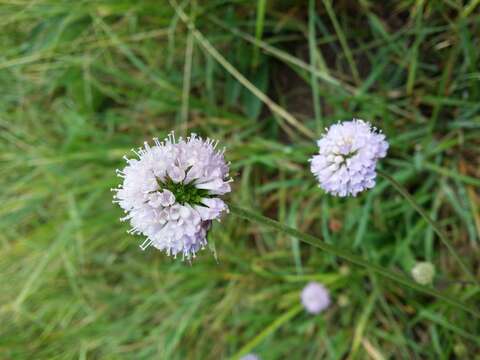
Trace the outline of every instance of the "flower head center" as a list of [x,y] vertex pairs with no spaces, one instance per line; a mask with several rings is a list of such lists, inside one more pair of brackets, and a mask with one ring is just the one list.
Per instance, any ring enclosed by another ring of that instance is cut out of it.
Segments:
[[339,167],[346,166],[349,159],[353,158],[358,152],[358,150],[354,150],[347,153],[337,153],[333,155],[334,161],[335,162],[336,162]]
[[342,157],[345,161],[355,156],[356,154],[357,156],[358,150],[354,150],[352,151],[351,151],[346,154],[342,154],[339,156],[343,156]]
[[157,180],[161,190],[168,190],[174,194],[176,202],[182,205],[186,204],[195,205],[202,205],[202,198],[210,198],[212,197],[206,189],[200,189],[196,187],[193,183],[176,183],[169,178],[166,178],[163,182],[158,179]]

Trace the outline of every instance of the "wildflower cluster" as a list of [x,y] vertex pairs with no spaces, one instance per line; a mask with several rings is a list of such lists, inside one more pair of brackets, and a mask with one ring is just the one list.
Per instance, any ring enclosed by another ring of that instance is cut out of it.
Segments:
[[[224,152],[216,150],[218,143],[209,139],[205,140],[193,134],[185,139],[181,138],[177,141],[172,132],[163,142],[155,138],[153,147],[146,143],[135,152],[137,158],[131,159],[125,157],[127,164],[125,168],[116,172],[124,181],[115,191],[114,201],[118,203],[127,214],[121,220],[131,222],[131,233],[144,235],[146,239],[140,247],[144,250],[150,245],[175,257],[181,253],[183,258],[190,259],[207,244],[207,234],[213,220],[219,219],[223,213],[228,212],[228,206],[219,198],[230,191],[229,164],[225,163]],[[376,174],[375,169],[377,160],[385,156],[388,146],[384,135],[379,133],[367,122],[356,119],[332,125],[318,142],[319,154],[311,158],[311,170],[318,180],[321,187],[330,194],[340,196],[355,195],[364,190],[374,186]]]

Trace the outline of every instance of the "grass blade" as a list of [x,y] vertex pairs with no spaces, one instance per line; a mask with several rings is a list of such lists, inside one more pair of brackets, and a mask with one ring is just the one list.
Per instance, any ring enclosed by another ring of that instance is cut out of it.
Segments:
[[271,111],[287,121],[289,124],[310,139],[315,139],[314,133],[297,120],[293,115],[280,106],[259,89],[242,74],[230,63],[226,59],[195,27],[185,13],[177,4],[174,0],[170,0],[171,5],[175,10],[180,18],[187,26],[195,38],[207,53],[211,55],[220,65],[243,85],[263,102]]
[[[264,26],[265,18],[266,4],[266,0],[258,0],[257,5],[257,13],[255,30],[255,37],[257,40],[261,40],[262,38]],[[257,45],[255,48],[254,46],[253,61],[252,63],[254,68],[258,66],[259,58],[259,48]]]
[[[315,69],[317,66],[317,46],[316,42],[315,19],[316,14],[315,9],[315,0],[309,0],[308,13],[309,11],[308,30],[308,42],[309,46],[310,66]],[[310,75],[310,80],[312,92],[312,102],[314,107],[314,111],[315,119],[317,126],[317,130],[320,134],[323,128],[323,123],[322,121],[319,86],[316,78],[312,72]]]
[[193,52],[193,48],[194,42],[191,33],[187,37],[187,41],[185,53],[185,57],[184,72],[182,92],[182,104],[180,114],[180,127],[182,135],[186,137],[186,132],[188,127],[189,105],[189,99],[191,87],[191,76],[192,68]]
[[361,79],[357,68],[351,51],[344,33],[338,21],[334,11],[332,7],[331,0],[323,0],[325,8],[337,34],[339,40],[344,53],[351,70],[353,78],[356,84],[359,84]]
[[297,305],[275,320],[255,337],[245,345],[233,356],[232,355],[232,360],[237,360],[243,355],[247,354],[249,352],[263,340],[275,331],[281,326],[287,322],[295,316],[301,311],[302,307],[301,305]]

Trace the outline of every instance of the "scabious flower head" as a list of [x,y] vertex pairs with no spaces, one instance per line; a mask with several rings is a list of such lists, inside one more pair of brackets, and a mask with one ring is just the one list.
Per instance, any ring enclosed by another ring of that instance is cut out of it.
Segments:
[[317,314],[321,312],[327,308],[330,304],[330,297],[328,289],[321,284],[316,282],[309,282],[304,288],[301,293],[301,301],[306,311],[312,314]]
[[340,122],[331,126],[327,131],[317,142],[319,153],[310,159],[312,172],[319,181],[319,186],[330,194],[343,197],[351,195],[355,196],[359,193],[374,186],[376,175],[375,167],[378,159],[385,157],[389,146],[384,135],[380,133],[367,122],[357,119],[350,121]]
[[412,268],[411,272],[413,279],[418,283],[422,285],[426,285],[431,284],[435,275],[435,268],[433,264],[429,262],[419,262]]
[[173,132],[163,142],[155,138],[153,147],[145,142],[144,147],[134,151],[136,158],[132,159],[125,158],[127,165],[123,170],[117,170],[117,174],[123,178],[123,182],[115,191],[114,201],[119,204],[126,214],[121,220],[130,222],[132,229],[128,232],[145,235],[146,239],[140,247],[144,250],[150,245],[175,257],[181,253],[185,259],[190,259],[207,244],[206,236],[213,220],[220,218],[223,213],[228,212],[228,206],[218,197],[231,191],[228,165],[224,158],[224,149],[220,151],[216,150],[218,143],[210,139],[204,140],[193,133],[185,139],[181,138],[176,141]]

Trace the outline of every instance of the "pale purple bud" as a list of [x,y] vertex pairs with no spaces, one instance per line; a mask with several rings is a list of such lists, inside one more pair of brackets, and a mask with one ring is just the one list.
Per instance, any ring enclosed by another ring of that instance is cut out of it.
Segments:
[[301,301],[306,311],[312,314],[317,314],[321,312],[327,308],[330,304],[330,297],[329,292],[322,284],[315,282],[311,282],[306,285],[302,291],[301,296]]

